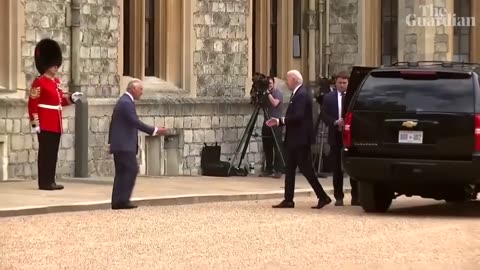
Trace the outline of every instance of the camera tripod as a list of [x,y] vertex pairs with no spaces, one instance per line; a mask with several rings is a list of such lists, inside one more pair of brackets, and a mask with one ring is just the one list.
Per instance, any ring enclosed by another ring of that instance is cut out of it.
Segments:
[[[320,128],[320,147],[318,155],[318,166],[316,171],[317,175],[317,177],[323,178],[327,178],[328,177],[327,173],[322,173],[323,165],[323,158],[324,142],[325,144],[324,137],[326,127],[323,121],[322,120],[320,115],[319,115],[314,128],[315,128],[315,134],[314,138],[317,138],[319,130],[319,126]],[[312,164],[315,169],[315,163],[316,159],[314,157],[312,160],[313,164]]]
[[[259,112],[262,108],[264,115],[265,119],[270,119],[269,115],[263,104],[257,103],[255,107],[254,111],[248,123],[246,128],[243,133],[240,141],[236,149],[232,160],[231,160],[227,175],[231,175],[232,168],[235,168],[235,172],[240,172],[238,175],[246,176],[248,173],[246,169],[242,174],[240,167],[245,156],[250,139],[255,128]],[[274,148],[275,146],[278,153],[279,153],[284,167],[286,166],[285,160],[282,152],[278,142],[278,138],[276,137],[272,127],[270,127],[275,143]],[[238,162],[238,166],[235,167],[234,164],[240,153],[241,148],[243,144],[243,150],[242,148],[240,159]]]

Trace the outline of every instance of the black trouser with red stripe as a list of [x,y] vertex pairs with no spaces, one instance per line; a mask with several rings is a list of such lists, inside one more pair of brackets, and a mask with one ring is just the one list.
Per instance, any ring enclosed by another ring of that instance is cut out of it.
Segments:
[[42,131],[39,133],[37,133],[38,137],[39,148],[38,155],[38,183],[39,187],[47,187],[55,183],[56,168],[60,141],[61,133],[58,133],[46,131]]

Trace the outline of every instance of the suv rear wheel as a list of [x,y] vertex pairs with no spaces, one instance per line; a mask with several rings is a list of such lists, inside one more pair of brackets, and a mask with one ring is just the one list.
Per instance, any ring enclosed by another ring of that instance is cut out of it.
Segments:
[[362,207],[365,212],[386,212],[389,208],[392,202],[394,196],[394,192],[387,186],[378,183],[364,182],[363,181],[359,183],[359,196],[360,202]]

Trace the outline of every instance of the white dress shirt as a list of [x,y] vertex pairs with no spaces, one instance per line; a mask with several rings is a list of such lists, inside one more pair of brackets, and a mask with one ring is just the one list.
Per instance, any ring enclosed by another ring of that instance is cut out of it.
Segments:
[[302,85],[298,85],[294,90],[293,92],[293,96],[292,97],[294,96],[296,92],[301,86]]
[[342,118],[342,95],[340,91],[337,91],[338,105],[338,116],[339,116],[337,120]]
[[131,99],[134,103],[135,101],[133,97],[129,92],[125,92]]

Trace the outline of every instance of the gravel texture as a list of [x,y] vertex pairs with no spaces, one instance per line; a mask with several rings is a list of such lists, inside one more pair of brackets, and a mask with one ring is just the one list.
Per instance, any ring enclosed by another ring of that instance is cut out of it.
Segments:
[[4,218],[0,220],[0,269],[425,269],[432,266],[438,269],[480,269],[480,202],[458,205],[453,205],[422,199],[398,199],[389,213],[380,215],[366,214],[358,207],[336,207],[332,204],[321,210],[310,209],[316,202],[314,198],[296,198],[296,209],[273,209],[269,206],[279,201],[239,202],[160,207],[144,207],[133,210],[121,211],[105,210],[26,217]]

